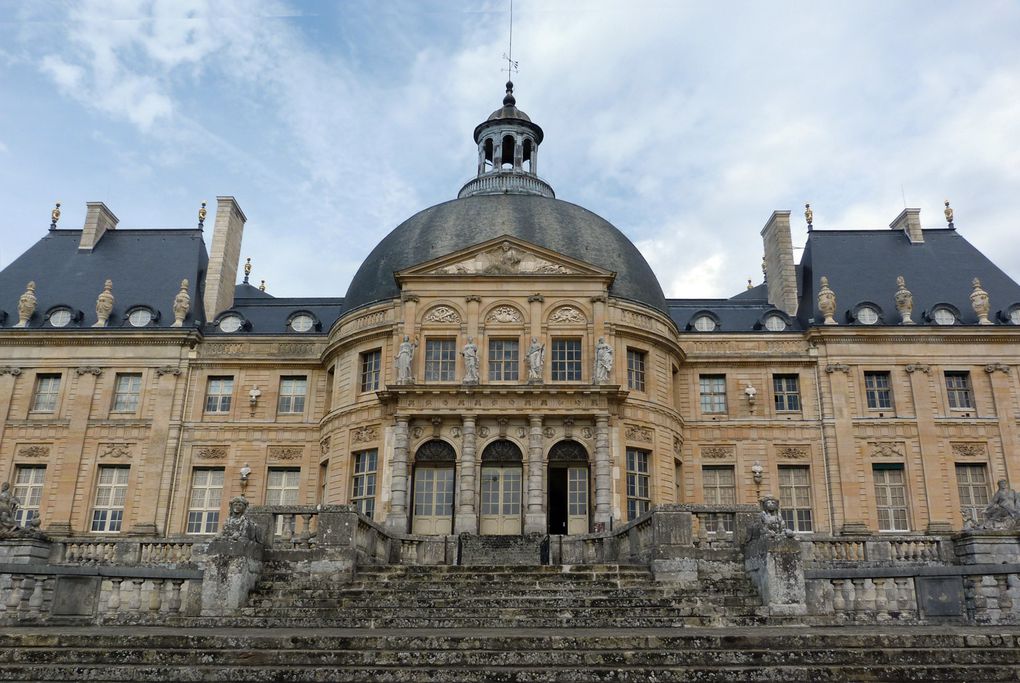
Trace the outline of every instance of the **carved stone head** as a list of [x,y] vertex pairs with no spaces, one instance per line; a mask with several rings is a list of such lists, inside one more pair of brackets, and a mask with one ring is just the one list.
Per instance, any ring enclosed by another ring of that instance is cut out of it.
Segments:
[[234,518],[244,516],[249,506],[249,503],[245,497],[241,496],[236,496],[230,500],[230,517]]

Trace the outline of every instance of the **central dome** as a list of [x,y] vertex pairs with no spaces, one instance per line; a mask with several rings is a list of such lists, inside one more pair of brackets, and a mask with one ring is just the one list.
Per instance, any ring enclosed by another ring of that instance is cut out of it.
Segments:
[[575,204],[537,195],[492,194],[470,196],[436,205],[417,213],[397,227],[379,243],[362,264],[352,281],[346,296],[344,309],[348,311],[378,301],[397,297],[400,293],[394,277],[395,272],[504,235],[509,235],[617,273],[609,291],[611,296],[635,301],[664,312],[666,308],[663,292],[653,272],[640,252],[625,235],[603,218]]

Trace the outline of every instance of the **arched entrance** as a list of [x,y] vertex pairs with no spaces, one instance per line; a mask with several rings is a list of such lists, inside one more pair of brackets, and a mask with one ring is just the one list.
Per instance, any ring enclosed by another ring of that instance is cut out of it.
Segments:
[[548,455],[548,533],[553,534],[584,534],[589,532],[589,463],[587,450],[578,441],[564,440],[553,445]]
[[481,471],[479,533],[485,535],[520,535],[522,528],[521,520],[522,472],[523,454],[518,446],[509,440],[501,439],[488,444],[483,450],[481,458]]
[[439,439],[433,439],[422,444],[415,453],[414,470],[412,533],[427,535],[443,535],[452,533],[453,525],[454,493],[456,453],[451,445]]

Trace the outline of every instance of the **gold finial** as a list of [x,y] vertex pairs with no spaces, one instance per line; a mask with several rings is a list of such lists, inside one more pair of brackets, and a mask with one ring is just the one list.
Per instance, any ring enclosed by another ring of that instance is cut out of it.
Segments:
[[260,284],[259,289],[260,291],[265,292],[266,290],[266,281],[263,279]]
[[201,206],[198,212],[198,226],[200,229],[204,227],[204,222],[207,215],[207,208],[206,210],[207,202],[202,200]]
[[945,205],[944,214],[949,228],[954,228],[954,212],[950,205],[950,202],[947,198],[944,203]]
[[746,289],[749,290],[753,289],[753,287],[752,280],[750,279],[747,280],[747,285]]
[[813,211],[811,207],[810,203],[805,203],[805,210],[804,214],[809,231],[813,226]]
[[50,230],[54,230],[57,228],[57,224],[60,218],[61,213],[60,209],[61,203],[57,201],[54,208],[51,212],[51,221]]
[[243,283],[248,285],[249,281],[249,277],[252,269],[251,257],[247,257],[246,262],[244,266],[244,278]]

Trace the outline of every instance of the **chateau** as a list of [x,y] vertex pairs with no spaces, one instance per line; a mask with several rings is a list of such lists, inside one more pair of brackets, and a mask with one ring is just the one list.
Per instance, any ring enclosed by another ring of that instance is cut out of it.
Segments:
[[[762,228],[766,282],[725,300],[666,299],[649,265],[626,236],[603,218],[559,198],[537,172],[543,130],[519,109],[509,86],[502,106],[476,127],[477,172],[454,200],[423,210],[394,229],[366,258],[343,297],[276,298],[238,278],[245,215],[233,197],[218,197],[211,226],[202,207],[197,229],[124,230],[108,206],[91,202],[81,230],[58,225],[59,207],[41,240],[0,273],[0,471],[20,501],[20,521],[37,514],[47,534],[198,535],[216,534],[230,498],[241,493],[254,505],[349,503],[394,531],[421,534],[582,534],[613,529],[661,503],[753,504],[766,492],[779,497],[789,526],[799,533],[940,532],[955,530],[986,505],[996,480],[1020,481],[1018,414],[1020,287],[956,231],[947,201],[947,227],[922,230],[918,209],[905,209],[886,230],[815,230],[807,210],[807,243],[799,264],[794,261],[790,211],[774,211]],[[211,227],[213,244],[208,255],[202,237]]]

